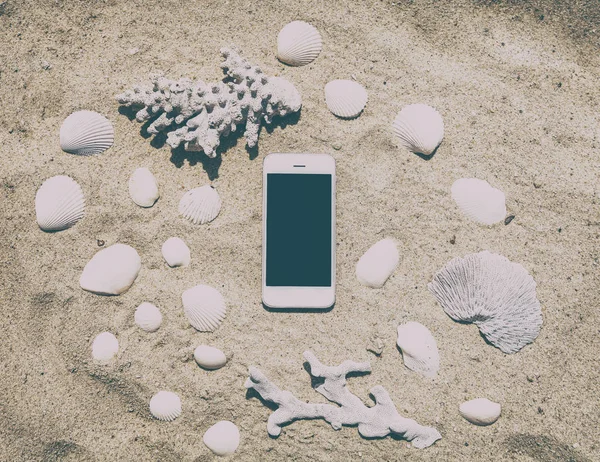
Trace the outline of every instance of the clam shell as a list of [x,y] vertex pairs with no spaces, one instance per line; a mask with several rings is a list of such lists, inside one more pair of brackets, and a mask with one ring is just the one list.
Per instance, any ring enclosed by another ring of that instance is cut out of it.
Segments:
[[463,178],[454,182],[451,188],[452,197],[461,211],[470,219],[482,224],[491,225],[503,221],[506,215],[505,196],[503,192],[493,187],[486,181],[473,178]]
[[444,136],[444,126],[442,118],[438,111],[428,105],[422,104],[413,104],[404,107],[398,114],[392,125],[393,131],[400,141],[403,146],[415,153],[420,153],[426,155],[431,155],[437,148],[441,142]]
[[97,252],[85,266],[80,279],[80,284],[83,289],[101,295],[118,295],[124,292],[132,285],[138,274],[141,267],[141,260],[136,250],[129,246],[124,244],[115,244]]
[[393,239],[386,238],[371,246],[359,260],[356,266],[356,276],[360,283],[366,286],[374,288],[378,288],[382,287],[395,269],[399,262],[399,255],[396,243]]
[[108,332],[104,332],[97,335],[94,340],[92,346],[92,355],[95,360],[102,362],[107,362],[111,360],[117,353],[119,348],[119,344],[117,339],[112,333]]
[[194,352],[194,358],[197,364],[203,368],[213,370],[218,369],[222,367],[226,364],[227,360],[226,355],[220,350],[214,347],[206,345],[199,345]]
[[218,216],[221,206],[221,200],[216,190],[208,184],[201,187],[193,189],[184,194],[179,203],[179,212],[188,220],[195,224],[204,224],[212,221]]
[[172,392],[166,391],[160,391],[151,398],[149,406],[151,414],[157,419],[163,421],[172,421],[181,415],[182,410],[181,401],[178,395]]
[[154,176],[148,168],[143,167],[135,170],[129,180],[128,187],[130,196],[137,205],[143,207],[152,207],[159,197],[158,184]]
[[226,311],[226,307],[224,299],[218,290],[206,285],[198,285],[185,291],[182,295],[182,300],[184,308],[184,312],[190,323],[196,330],[203,332],[212,332],[218,327],[225,317]]
[[220,421],[208,429],[203,436],[203,442],[211,451],[217,455],[222,456],[233,454],[239,446],[240,440],[240,433],[238,427],[233,423],[229,421]]
[[356,82],[351,80],[332,80],[325,87],[325,93],[326,103],[330,111],[335,115],[342,118],[353,118],[358,117],[365,107],[367,103],[368,97],[367,92],[363,86]]
[[190,250],[184,241],[177,237],[170,237],[162,246],[162,254],[165,260],[170,267],[188,266],[191,260]]
[[85,201],[80,185],[68,176],[61,175],[52,177],[46,180],[38,190],[35,199],[35,204],[37,221],[40,228],[45,231],[56,231],[66,229],[72,226],[84,217]]
[[501,413],[501,405],[493,402],[485,398],[480,398],[462,403],[459,408],[459,413],[468,421],[476,425],[484,426],[493,424],[499,417]]
[[162,315],[159,309],[154,305],[145,301],[144,303],[140,304],[136,310],[134,316],[135,322],[139,327],[145,331],[150,332],[154,332],[159,329],[162,322]]
[[114,139],[114,130],[110,121],[102,115],[92,111],[83,110],[70,114],[64,121],[60,130],[60,145],[63,151],[74,154],[81,155],[91,155],[101,153],[112,146]]
[[401,349],[404,363],[406,367],[414,371],[429,377],[435,377],[439,369],[439,364],[440,360],[437,345],[435,339],[427,328],[418,322],[409,322],[398,326],[397,346]]
[[313,26],[303,21],[294,21],[284,26],[278,35],[277,42],[277,56],[280,61],[291,66],[302,66],[308,64],[316,59],[322,50],[322,40],[319,31]]

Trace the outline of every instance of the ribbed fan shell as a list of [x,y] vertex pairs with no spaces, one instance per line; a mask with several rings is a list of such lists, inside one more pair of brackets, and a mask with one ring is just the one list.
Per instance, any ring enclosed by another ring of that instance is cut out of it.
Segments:
[[470,219],[482,224],[491,225],[504,220],[506,214],[505,197],[503,192],[492,187],[487,181],[471,178],[467,179],[460,179],[454,182],[451,188],[451,192],[452,196],[460,210]]
[[342,118],[353,118],[358,117],[365,107],[368,100],[368,96],[367,92],[363,86],[356,82],[351,80],[334,80],[325,85],[325,93],[326,103],[330,111],[335,115]]
[[218,290],[206,285],[198,285],[185,291],[182,295],[182,300],[184,308],[184,312],[191,325],[197,330],[203,332],[212,332],[219,326],[225,317],[226,313],[226,307],[224,299]]
[[308,64],[316,59],[322,50],[322,42],[321,35],[315,27],[303,21],[293,21],[285,26],[280,32],[277,39],[277,56],[280,61],[292,66],[302,66]]
[[111,147],[114,141],[114,130],[110,121],[102,115],[92,111],[83,110],[70,114],[64,121],[60,130],[60,145],[63,151],[74,154],[81,155],[88,155],[99,154]]
[[397,346],[402,350],[403,360],[406,367],[414,371],[430,377],[435,377],[439,369],[440,359],[436,341],[429,330],[424,326],[417,322],[409,322],[398,326]]
[[190,190],[181,198],[179,205],[179,212],[187,219],[196,224],[204,224],[212,221],[218,216],[221,206],[221,200],[216,190],[209,185],[207,185]]
[[157,419],[163,421],[172,421],[181,415],[182,411],[181,401],[178,395],[172,392],[166,391],[160,391],[151,398],[149,407],[152,415]]
[[56,231],[66,229],[72,226],[84,216],[85,210],[85,200],[80,186],[74,180],[67,176],[62,175],[52,177],[46,180],[39,189],[36,195],[35,201],[36,215],[38,224],[43,231]]
[[109,361],[117,354],[119,346],[118,341],[112,333],[108,332],[104,332],[97,335],[94,340],[92,346],[92,355],[94,359],[98,361],[105,362]]
[[444,134],[444,126],[442,118],[438,111],[431,107],[424,104],[415,104],[406,106],[399,112],[392,125],[393,131],[400,141],[400,143],[412,152],[428,155],[432,154],[442,141]]

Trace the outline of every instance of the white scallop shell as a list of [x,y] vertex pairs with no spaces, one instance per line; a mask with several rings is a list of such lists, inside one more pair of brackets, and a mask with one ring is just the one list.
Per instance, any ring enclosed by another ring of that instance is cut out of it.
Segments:
[[444,136],[444,126],[442,118],[438,111],[428,105],[422,104],[413,104],[404,107],[398,114],[392,125],[393,131],[400,141],[400,143],[412,152],[430,155],[434,152],[441,142]]
[[141,267],[141,260],[136,250],[129,246],[124,244],[115,244],[97,252],[85,266],[80,279],[80,284],[83,289],[101,295],[118,295],[124,292],[132,285],[138,274]]
[[462,403],[459,408],[459,413],[468,421],[476,425],[484,426],[493,424],[499,417],[501,413],[501,405],[493,402],[485,398],[479,398]]
[[114,139],[114,130],[110,121],[102,115],[92,111],[84,110],[70,114],[64,121],[60,130],[60,144],[63,151],[74,154],[85,155],[99,154],[112,146]]
[[184,241],[177,237],[172,237],[166,240],[162,246],[162,254],[165,260],[170,267],[188,266],[191,259],[190,250]]
[[482,224],[491,225],[504,220],[506,214],[505,197],[503,192],[494,188],[486,181],[473,178],[455,180],[451,188],[452,197],[461,211],[470,219]]
[[117,339],[112,333],[108,332],[104,332],[97,335],[94,340],[92,346],[92,355],[94,359],[98,361],[105,362],[110,361],[117,353],[119,348],[119,344]]
[[149,406],[151,414],[157,419],[163,421],[172,421],[181,415],[182,410],[181,401],[178,395],[172,392],[166,391],[160,391],[151,398]]
[[439,369],[440,358],[436,342],[430,331],[424,326],[417,322],[409,322],[398,326],[397,346],[401,349],[404,363],[406,367],[414,371],[429,377],[435,377]]
[[179,205],[179,212],[187,219],[196,224],[204,224],[210,222],[216,218],[220,211],[221,205],[221,200],[216,190],[208,184],[201,187],[190,190],[181,198]]
[[85,200],[80,185],[68,176],[61,175],[48,178],[41,186],[36,193],[35,204],[37,221],[40,228],[45,231],[56,231],[66,229],[72,226],[84,216],[85,210]]
[[368,96],[367,92],[363,86],[356,82],[351,80],[333,80],[326,84],[325,89],[325,93],[326,103],[330,111],[335,115],[342,118],[355,118],[362,112],[366,105],[368,100]]
[[277,56],[279,60],[286,64],[293,66],[302,66],[308,64],[316,59],[322,50],[322,41],[320,33],[314,26],[302,21],[294,21],[284,26],[278,35],[277,42]]
[[152,207],[160,196],[158,189],[158,184],[154,176],[148,168],[143,167],[135,170],[131,176],[128,183],[129,193],[131,198],[138,206],[145,207]]
[[149,332],[153,332],[159,329],[162,322],[162,315],[159,310],[156,306],[148,302],[144,302],[139,305],[135,312],[134,318],[136,323],[139,327],[145,331]]
[[360,283],[366,286],[374,288],[378,288],[382,287],[395,269],[399,262],[399,255],[396,243],[393,239],[386,238],[371,246],[359,260],[356,266],[356,276]]
[[212,332],[218,327],[225,317],[226,311],[226,307],[224,299],[218,290],[206,285],[198,285],[185,291],[182,295],[182,300],[184,308],[184,312],[190,323],[196,330],[203,332]]
[[240,433],[238,427],[233,423],[229,421],[220,421],[208,429],[203,436],[203,442],[211,451],[217,455],[222,456],[233,454],[239,446],[240,440]]
[[457,257],[450,261],[444,268],[437,272],[428,287],[446,313],[454,320],[466,323],[473,323],[477,325],[481,333],[490,343],[506,353],[515,353],[536,339],[542,326],[542,315],[540,305],[536,295],[536,283],[524,267],[501,256],[484,251],[476,254],[470,254],[463,258]]
[[220,350],[214,347],[206,345],[199,345],[194,352],[194,358],[198,365],[206,369],[212,370],[221,368],[226,364],[227,360],[226,355]]

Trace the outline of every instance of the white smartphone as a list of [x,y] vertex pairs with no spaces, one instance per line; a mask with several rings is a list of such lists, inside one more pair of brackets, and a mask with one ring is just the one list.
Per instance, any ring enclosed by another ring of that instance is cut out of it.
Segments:
[[335,301],[335,268],[336,236],[335,195],[335,161],[331,156],[322,154],[270,154],[264,159],[263,170],[263,242],[262,301],[268,308],[295,308],[322,309],[332,307]]

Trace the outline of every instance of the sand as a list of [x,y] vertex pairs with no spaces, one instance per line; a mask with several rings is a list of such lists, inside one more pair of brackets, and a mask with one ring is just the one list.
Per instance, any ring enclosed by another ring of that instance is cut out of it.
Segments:
[[[599,213],[599,14],[597,2],[396,2],[220,1],[216,2],[7,0],[0,3],[0,213],[0,332],[0,460],[125,460],[202,461],[216,458],[202,443],[203,432],[224,418],[239,425],[242,440],[234,460],[594,461],[600,459],[598,263]],[[160,69],[173,78],[187,77],[213,81],[221,78],[219,48],[233,42],[266,72],[292,80],[303,96],[301,116],[260,135],[259,149],[247,152],[242,138],[227,143],[218,160],[168,149],[140,136],[140,125],[120,113],[114,96]],[[262,158],[270,152],[331,153],[338,165],[338,285],[335,309],[325,313],[272,313],[260,303]],[[271,411],[243,389],[248,366],[256,365],[281,387],[308,401],[323,402],[303,366],[302,352],[308,349],[331,366],[347,359],[372,362],[372,374],[350,379],[349,388],[369,404],[368,390],[379,383],[387,389],[401,414],[437,428],[444,438],[428,449],[417,450],[396,439],[365,440],[352,427],[336,432],[322,420],[291,423],[277,440],[268,437],[265,423]],[[484,342],[476,327],[452,322],[425,287],[436,271],[452,258],[487,249],[523,265],[536,279],[545,322],[536,342],[509,356]],[[119,297],[102,297],[83,291],[77,282],[84,266],[99,248],[119,242],[134,246],[142,256],[143,268],[132,289]],[[44,234],[35,223],[34,194],[46,177],[69,174],[83,186],[87,202],[87,216],[72,229]],[[433,158],[427,161],[398,147],[391,134],[391,121],[403,105],[418,102],[433,104],[444,116],[447,137]],[[479,226],[463,217],[448,194],[453,181],[462,177],[480,177],[506,193],[509,213],[516,216],[509,225]],[[57,133],[64,118],[77,109],[97,110],[114,122],[115,145],[101,156],[81,157],[61,152]],[[411,320],[425,324],[436,338],[442,358],[439,377],[430,380],[405,368],[395,342],[397,324]],[[308,20],[321,31],[325,47],[316,61],[299,69],[278,63],[274,51],[278,29],[294,19]],[[224,293],[229,311],[226,321],[212,334],[195,333],[183,315],[180,293],[198,283],[212,284]],[[372,243],[387,236],[398,239],[402,262],[383,289],[360,287],[354,275],[355,262]],[[352,121],[337,120],[325,107],[323,87],[329,80],[353,76],[369,90],[369,101],[363,115]],[[177,215],[177,204],[184,191],[212,182],[224,201],[220,216],[208,226],[194,226]],[[161,198],[150,210],[137,207],[127,195],[127,181],[135,167],[150,167],[160,183]],[[502,417],[491,427],[474,427],[457,414],[460,402],[482,396],[503,404]],[[162,388],[180,394],[184,414],[171,424],[152,420],[147,407],[151,396]],[[169,236],[181,236],[192,250],[192,266],[170,270],[161,257],[160,246]],[[91,341],[105,329],[115,333],[122,347],[116,360],[106,367],[91,361]],[[220,347],[231,359],[225,368],[210,372],[199,369],[192,359],[193,348],[202,343]],[[134,325],[134,309],[145,300],[156,304],[165,316],[162,328],[151,335]],[[366,350],[375,335],[386,345],[380,358]]]

